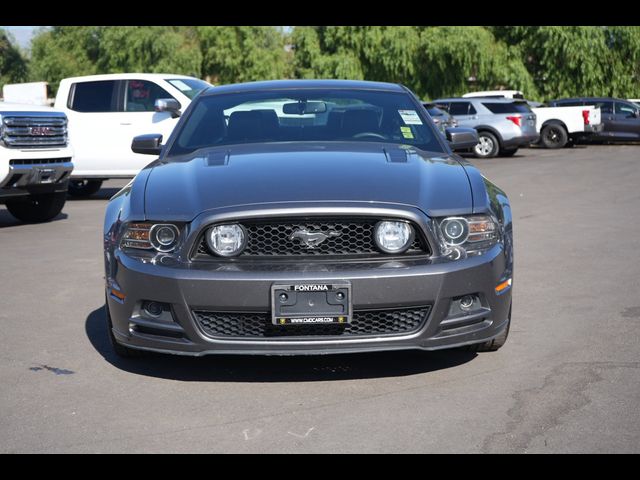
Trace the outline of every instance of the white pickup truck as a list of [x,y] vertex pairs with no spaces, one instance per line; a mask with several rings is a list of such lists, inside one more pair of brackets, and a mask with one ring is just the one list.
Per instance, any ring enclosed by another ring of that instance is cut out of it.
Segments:
[[[544,147],[554,149],[563,147],[578,140],[587,138],[593,133],[602,131],[603,127],[600,108],[591,106],[559,107],[547,107],[537,102],[528,102],[536,116],[536,127],[540,137],[539,143]],[[523,93],[519,91],[505,90],[467,93],[462,97],[485,97],[494,98],[499,97],[524,99]]]
[[537,128],[540,134],[540,144],[547,148],[562,148],[570,142],[572,143],[578,140],[587,138],[591,134],[602,131],[603,127],[600,108],[592,106],[558,107],[543,107],[531,108],[537,117]]
[[74,150],[74,169],[69,187],[69,194],[76,196],[87,196],[99,191],[104,180],[112,178],[132,178],[150,162],[149,156],[133,153],[131,149],[132,138],[141,134],[160,133],[166,139],[171,133],[181,113],[199,92],[211,86],[207,82],[188,76],[169,74],[158,74],[126,73],[67,78],[61,81],[55,100],[55,107],[65,112],[69,120],[69,138]]
[[25,222],[44,222],[52,219],[60,213],[65,203],[70,175],[73,169],[72,157],[73,153],[67,142],[67,118],[63,112],[56,111],[48,107],[14,104],[0,102],[0,204],[5,204],[10,213],[16,218]]

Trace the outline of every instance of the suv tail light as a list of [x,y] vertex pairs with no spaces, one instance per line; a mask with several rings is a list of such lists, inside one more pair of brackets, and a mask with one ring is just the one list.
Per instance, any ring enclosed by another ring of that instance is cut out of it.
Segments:
[[582,113],[584,124],[584,125],[588,125],[590,124],[589,115],[589,110],[583,110]]
[[516,125],[519,127],[521,126],[521,116],[508,116],[505,118],[511,121]]

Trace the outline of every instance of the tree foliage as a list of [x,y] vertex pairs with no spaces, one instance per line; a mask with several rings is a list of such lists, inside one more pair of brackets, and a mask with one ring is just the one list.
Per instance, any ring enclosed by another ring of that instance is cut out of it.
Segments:
[[97,62],[97,70],[101,73],[144,72],[153,73],[172,73],[196,76],[201,76],[202,55],[199,48],[198,40],[193,30],[186,27],[143,26],[145,27],[110,27],[101,29],[100,49],[101,55]]
[[492,29],[497,38],[520,49],[521,53],[520,59],[533,78],[543,97],[547,99],[570,96],[605,96],[630,97],[640,95],[640,27],[557,26],[527,27],[493,27]]
[[[290,34],[277,27],[238,26],[164,27],[153,26],[117,27],[86,26],[82,27],[56,27],[38,32],[32,43],[29,76],[32,80],[47,80],[55,90],[60,79],[71,76],[101,73],[142,71],[182,73],[206,78],[216,84],[283,78],[325,78],[362,79],[402,83],[424,98],[460,95],[469,91],[492,89],[520,89],[531,99],[542,100],[565,96],[609,95],[623,97],[640,97],[640,27],[548,26],[455,27],[449,26],[339,26],[295,27]],[[23,79],[28,64],[4,35],[0,33],[0,79]]]
[[516,89],[526,91],[528,96],[533,99],[538,97],[537,89],[529,73],[521,62],[519,50],[495,39],[490,31],[482,27],[429,27],[422,31],[417,63],[422,66],[419,76],[419,90],[428,97],[458,96],[470,91],[501,89]]
[[9,37],[5,31],[0,28],[0,92],[3,85],[7,83],[15,83],[25,81],[27,74],[27,63],[18,48],[13,45]]
[[166,72],[199,76],[202,58],[197,40],[193,32],[185,27],[102,27],[98,26],[80,27],[65,26],[43,31],[36,35],[32,42],[31,78],[48,81],[55,91],[62,77],[108,73],[137,72],[148,72],[155,73]]
[[202,55],[202,75],[210,79],[214,83],[229,83],[284,78],[289,75],[287,57],[284,48],[285,37],[282,32],[273,27],[247,26],[203,26],[196,28],[196,33]]

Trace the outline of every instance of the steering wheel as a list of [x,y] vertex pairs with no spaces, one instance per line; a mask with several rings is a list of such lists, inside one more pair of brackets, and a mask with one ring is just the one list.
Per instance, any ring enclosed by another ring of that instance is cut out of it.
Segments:
[[377,138],[383,140],[387,140],[389,139],[385,136],[381,134],[373,132],[363,132],[361,133],[356,134],[351,138],[357,139],[367,137],[372,137]]

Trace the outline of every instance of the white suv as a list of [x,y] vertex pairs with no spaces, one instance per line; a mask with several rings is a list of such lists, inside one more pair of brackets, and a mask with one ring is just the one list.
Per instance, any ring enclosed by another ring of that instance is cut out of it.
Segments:
[[[206,82],[192,77],[169,74],[152,74],[133,73],[100,75],[62,79],[56,98],[55,107],[65,112],[68,118],[69,139],[74,149],[74,167],[68,192],[75,196],[88,196],[98,191],[104,180],[112,178],[132,178],[149,162],[149,157],[131,152],[131,142],[135,136],[151,133],[161,133],[165,139],[170,135],[178,120],[179,115],[199,92],[211,86]],[[156,111],[156,100],[171,99],[174,108]]]

